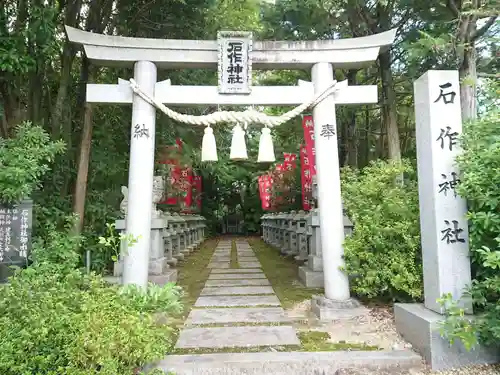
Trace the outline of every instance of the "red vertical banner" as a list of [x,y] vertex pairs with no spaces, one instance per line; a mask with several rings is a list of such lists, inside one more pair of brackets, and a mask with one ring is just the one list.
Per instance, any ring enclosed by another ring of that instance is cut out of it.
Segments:
[[265,210],[269,210],[271,207],[271,197],[272,181],[272,177],[268,175],[261,176],[262,178],[261,182],[262,186],[262,197],[261,195],[262,208]]
[[170,146],[165,147],[162,156],[162,160],[159,161],[159,163],[165,165],[167,169],[165,175],[166,189],[165,200],[161,204],[176,205],[178,201],[177,196],[177,190],[179,182],[181,175],[181,170],[179,165],[180,151],[182,147],[180,140],[176,140],[176,145]]
[[193,177],[191,168],[183,168],[181,171],[181,175],[179,183],[179,186],[183,199],[181,199],[181,209],[186,212],[190,211],[191,206],[192,202],[192,193]]
[[284,153],[284,158],[283,169],[286,171],[290,171],[295,170],[296,166],[296,161],[297,155],[293,153]]
[[195,202],[196,205],[198,210],[201,211],[202,204],[201,200],[202,194],[202,180],[201,176],[194,176],[193,179],[193,183],[195,191],[196,191]]
[[312,190],[312,176],[310,168],[310,159],[307,153],[307,149],[305,146],[301,146],[300,150],[301,166],[301,174],[302,196],[302,205],[304,210],[307,211],[311,210]]
[[314,123],[312,115],[304,115],[302,120],[302,124],[304,132],[305,146],[307,153],[309,161],[310,172],[314,177],[316,174],[315,151],[314,128]]

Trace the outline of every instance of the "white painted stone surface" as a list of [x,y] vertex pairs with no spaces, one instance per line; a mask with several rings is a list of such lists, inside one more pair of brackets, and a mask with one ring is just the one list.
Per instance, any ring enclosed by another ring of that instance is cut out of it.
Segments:
[[[194,68],[215,68],[218,61],[218,46],[216,40],[188,40],[137,38],[105,35],[83,31],[69,26],[65,26],[66,33],[70,41],[83,46],[87,57],[96,65],[107,66],[131,66],[134,62],[145,58],[156,63],[158,67],[163,69]],[[396,28],[389,31],[364,37],[333,40],[301,41],[254,41],[251,55],[254,69],[305,69],[320,61],[332,63],[339,69],[352,69],[370,65],[376,60],[381,49],[387,48],[393,43],[396,33]]]
[[[336,118],[335,111],[335,100],[333,94],[329,96],[315,106],[313,110],[314,128],[318,189],[318,196],[319,214],[321,226],[321,236],[324,276],[324,286],[326,298],[341,301],[348,300],[350,296],[348,276],[339,269],[344,266],[343,249],[344,233],[341,194]],[[328,63],[318,63],[313,66],[312,73],[312,78],[315,88],[315,92],[320,93],[334,81],[332,65]]]
[[[466,200],[455,194],[453,186],[460,177],[454,160],[461,151],[457,141],[462,132],[459,76],[457,71],[436,71],[430,70],[414,82],[415,98],[416,128],[421,238],[424,276],[425,307],[441,314],[441,306],[435,301],[445,293],[451,293],[455,299],[460,298],[467,284],[471,283],[471,273],[468,240],[468,225],[465,215],[467,211]],[[471,305],[468,301],[465,307],[471,312]]]
[[[136,95],[133,100],[129,170],[128,194],[126,228],[127,233],[138,239],[136,243],[130,247],[124,257],[123,284],[135,284],[146,288],[148,280],[148,266],[150,243],[151,219],[152,211],[153,179],[155,143],[155,108]],[[138,61],[134,68],[134,78],[146,93],[154,96],[154,89],[157,79],[156,65],[147,61]]]
[[[166,105],[186,106],[201,105],[199,106],[212,105],[299,105],[314,98],[314,88],[310,82],[300,81],[298,86],[256,86],[252,88],[252,93],[244,96],[231,96],[219,94],[216,86],[184,86],[174,85],[170,86],[159,82],[155,89],[155,98]],[[134,96],[133,92],[128,85],[120,84],[87,84],[86,102],[93,103],[124,104],[131,104]],[[337,104],[352,104],[357,103],[361,100],[365,103],[374,103],[378,101],[376,85],[367,85],[365,86],[349,86],[337,95],[336,100]]]

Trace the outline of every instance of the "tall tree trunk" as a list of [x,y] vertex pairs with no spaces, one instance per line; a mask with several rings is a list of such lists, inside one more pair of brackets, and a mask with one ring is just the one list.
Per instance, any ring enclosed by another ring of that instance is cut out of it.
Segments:
[[84,117],[79,156],[77,174],[75,186],[73,206],[73,212],[78,215],[78,220],[76,224],[76,228],[77,234],[81,232],[83,228],[84,218],[85,202],[87,187],[88,174],[90,159],[91,146],[93,126],[93,111],[91,103],[86,103],[84,107]]
[[460,87],[460,91],[462,114],[463,121],[473,120],[477,118],[477,74],[476,62],[477,54],[475,46],[471,46],[464,51],[463,62],[459,69],[459,73],[461,82]]
[[71,72],[75,54],[74,49],[67,40],[64,45],[61,61],[61,73],[59,81],[59,87],[55,103],[52,114],[52,134],[54,139],[60,139],[62,135],[67,143],[71,143],[71,134],[64,134],[63,129],[68,128],[65,125],[64,121],[69,122],[72,120],[64,116],[66,109],[68,93],[71,80]]
[[386,130],[387,135],[388,155],[389,159],[399,161],[401,161],[401,150],[399,132],[397,120],[397,103],[393,83],[390,52],[386,51],[379,55],[379,63],[382,86],[382,97],[383,101],[382,106],[382,114],[383,124]]

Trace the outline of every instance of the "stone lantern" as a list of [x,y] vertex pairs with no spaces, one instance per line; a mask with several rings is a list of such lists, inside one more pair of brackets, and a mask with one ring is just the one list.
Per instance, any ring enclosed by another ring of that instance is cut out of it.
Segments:
[[183,260],[185,257],[183,250],[181,246],[181,234],[182,230],[180,227],[180,216],[176,213],[172,213],[171,216],[171,220],[172,240],[174,252],[174,256],[175,258]]
[[307,224],[307,213],[301,210],[295,215],[296,227],[296,232],[297,238],[296,238],[298,254],[295,258],[295,260],[300,261],[306,261],[308,258],[308,247]]
[[178,230],[180,233],[180,246],[181,252],[182,252],[187,255],[189,255],[190,251],[187,246],[187,223],[185,219],[184,220],[184,215],[178,214]]
[[200,216],[201,222],[200,226],[201,234],[201,241],[203,241],[205,240],[207,223],[206,222],[206,218],[205,218],[202,216]]
[[293,256],[297,255],[298,251],[297,246],[297,232],[296,234],[297,224],[296,215],[297,215],[296,211],[292,210],[289,214],[289,217],[287,231],[285,234],[288,239],[288,247],[286,253],[289,256]]
[[344,232],[345,237],[349,236],[352,234],[354,226],[353,224],[346,214],[344,212],[343,216],[343,220]]
[[287,234],[289,215],[289,214],[284,212],[279,214],[279,248],[281,253],[284,253],[288,248],[288,239],[286,235]]
[[279,248],[280,244],[280,213],[273,213],[272,216],[272,243],[271,243],[273,247]]
[[307,265],[299,267],[299,279],[308,287],[312,287],[314,288],[323,287],[324,283],[321,237],[319,217],[319,209],[315,209],[310,212],[308,223],[311,227],[311,233],[309,245],[310,251],[308,258]]
[[177,264],[178,260],[174,257],[173,234],[171,222],[171,216],[169,212],[164,212],[162,215],[165,221],[165,227],[162,234],[163,238],[165,253],[166,258],[169,265],[174,266]]
[[268,243],[267,238],[267,233],[268,223],[267,221],[268,215],[267,213],[263,215],[262,215],[260,219],[261,219],[262,237],[261,237],[264,242],[267,243]]

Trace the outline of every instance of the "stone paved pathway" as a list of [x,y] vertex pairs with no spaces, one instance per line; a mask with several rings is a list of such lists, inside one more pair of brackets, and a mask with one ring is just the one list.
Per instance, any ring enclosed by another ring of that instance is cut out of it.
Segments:
[[[218,243],[208,267],[212,269],[210,275],[200,296],[196,302],[185,323],[185,327],[181,331],[175,348],[188,349],[208,349],[241,348],[281,345],[301,345],[293,325],[285,323],[290,322],[263,271],[261,265],[247,241],[236,240],[237,261],[240,268],[231,268],[231,258],[232,240],[223,240]],[[274,323],[280,325],[268,325]]]

